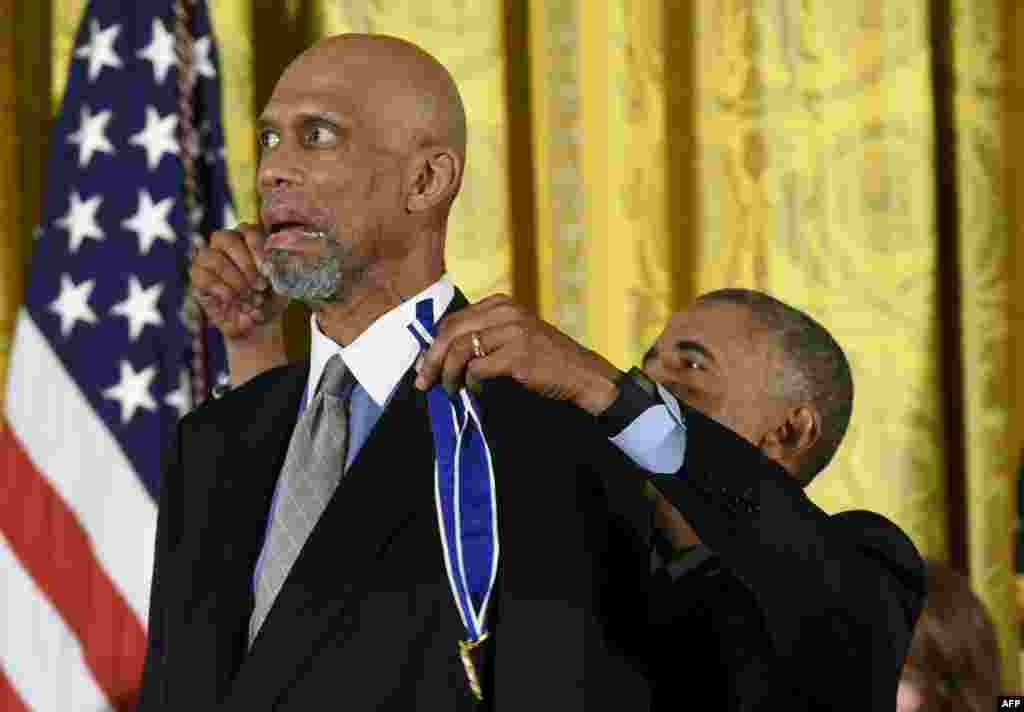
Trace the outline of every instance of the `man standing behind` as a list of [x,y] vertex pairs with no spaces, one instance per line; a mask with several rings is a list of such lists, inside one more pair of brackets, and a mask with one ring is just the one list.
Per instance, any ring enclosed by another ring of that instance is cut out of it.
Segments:
[[[626,450],[652,475],[648,492],[654,502],[657,550],[649,606],[648,661],[654,712],[690,709],[694,700],[713,700],[708,709],[740,711],[799,710],[893,710],[898,681],[925,595],[924,564],[910,540],[892,522],[871,511],[849,511],[829,516],[808,499],[803,490],[831,461],[846,431],[852,409],[853,382],[846,356],[828,332],[809,316],[765,294],[750,290],[726,289],[702,295],[690,307],[674,315],[645,358],[644,371],[659,384],[660,396],[649,400],[646,411],[612,439],[621,444],[643,433],[645,447]],[[510,376],[553,398],[575,381],[570,339],[503,298],[491,297],[447,317],[420,370],[417,386]],[[685,462],[677,472],[665,453],[679,447],[672,439],[683,432]],[[468,344],[474,334],[492,356],[478,359]],[[680,423],[669,418],[659,400],[671,411],[682,405]],[[622,412],[621,395],[601,418]]]

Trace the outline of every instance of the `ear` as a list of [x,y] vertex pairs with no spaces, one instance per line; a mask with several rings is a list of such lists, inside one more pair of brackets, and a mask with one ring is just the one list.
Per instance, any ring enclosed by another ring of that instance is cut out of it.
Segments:
[[777,462],[792,473],[795,467],[819,439],[821,430],[820,415],[812,405],[804,403],[789,410],[784,421],[776,428],[765,434],[758,445],[768,457]]
[[461,182],[462,170],[462,163],[456,152],[444,147],[434,147],[417,152],[410,163],[408,182],[407,210],[412,213],[423,212],[452,198],[457,192]]

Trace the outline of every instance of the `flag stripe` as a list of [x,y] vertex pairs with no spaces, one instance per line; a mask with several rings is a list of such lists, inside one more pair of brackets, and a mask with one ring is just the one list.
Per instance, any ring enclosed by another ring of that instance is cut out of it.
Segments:
[[9,428],[3,428],[0,434],[0,449],[7,453],[8,490],[0,501],[0,527],[9,545],[28,573],[58,611],[81,645],[86,663],[109,699],[134,703],[134,693],[139,684],[146,647],[143,627],[94,556],[87,535],[73,514],[47,480],[34,467]]
[[[83,658],[78,641],[21,565],[4,536],[0,533],[0,574],[3,578],[7,607],[3,633],[0,637],[0,661],[6,679],[27,708],[39,712],[56,712],[60,710],[104,710],[109,708],[109,703],[102,690],[98,687]],[[13,695],[1,693],[0,698],[4,703]]]
[[8,677],[2,665],[0,665],[0,710],[7,712],[30,712],[30,710],[18,694]]
[[96,418],[91,408],[24,308],[18,316],[10,366],[6,407],[10,426],[36,471],[45,474],[64,504],[68,505],[91,543],[94,554],[139,619],[146,621],[156,524],[156,507],[104,422]]

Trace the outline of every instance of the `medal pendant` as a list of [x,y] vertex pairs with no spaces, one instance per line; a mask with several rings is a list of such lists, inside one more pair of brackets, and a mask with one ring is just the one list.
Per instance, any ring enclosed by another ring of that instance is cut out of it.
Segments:
[[483,700],[482,688],[474,653],[480,649],[481,645],[487,638],[488,634],[486,633],[475,641],[459,641],[458,646],[459,654],[466,672],[468,682],[473,695],[478,702]]

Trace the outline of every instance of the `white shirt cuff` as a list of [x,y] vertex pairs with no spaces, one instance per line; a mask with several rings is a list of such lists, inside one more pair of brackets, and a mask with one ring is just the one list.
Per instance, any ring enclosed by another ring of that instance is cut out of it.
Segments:
[[647,471],[658,474],[669,474],[678,472],[684,463],[686,444],[686,429],[677,400],[659,384],[658,389],[664,403],[648,408],[620,433],[609,439],[618,447],[636,464]]

